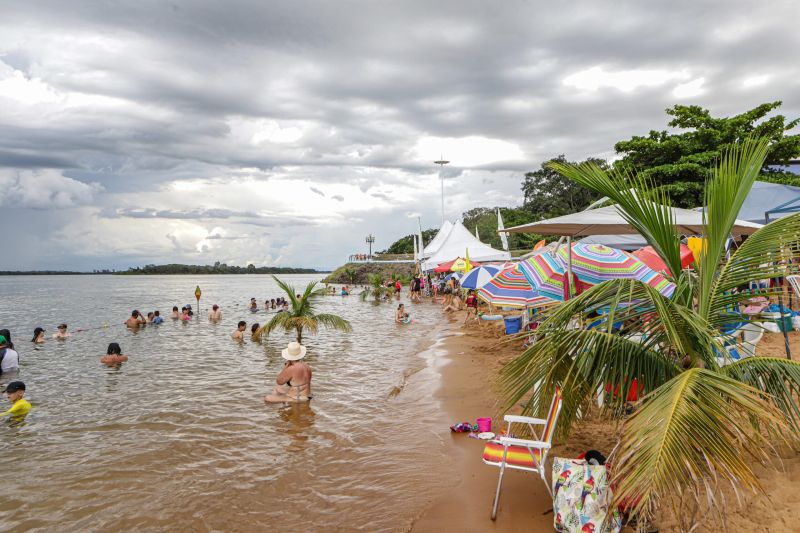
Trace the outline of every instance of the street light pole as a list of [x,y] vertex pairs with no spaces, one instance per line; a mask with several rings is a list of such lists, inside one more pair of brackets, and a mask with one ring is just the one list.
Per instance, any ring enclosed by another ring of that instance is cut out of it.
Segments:
[[440,160],[433,162],[441,167],[439,173],[441,184],[441,200],[442,222],[442,226],[445,220],[444,203],[444,193],[443,182],[444,178],[443,173],[443,166],[447,164],[451,161],[444,160],[440,155]]
[[372,252],[371,251],[372,244],[375,242],[375,237],[371,234],[369,234],[366,238],[366,242],[369,246],[369,250],[368,261],[371,261]]

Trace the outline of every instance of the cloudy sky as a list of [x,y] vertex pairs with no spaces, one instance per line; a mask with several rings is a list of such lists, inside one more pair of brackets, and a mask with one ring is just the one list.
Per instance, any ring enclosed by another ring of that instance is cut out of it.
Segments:
[[94,269],[171,262],[333,267],[365,248],[364,237],[372,231],[378,250],[415,229],[418,215],[426,228],[440,224],[439,177],[432,162],[441,155],[452,161],[445,180],[446,212],[452,220],[471,206],[519,205],[522,173],[563,152],[572,160],[590,156],[613,157],[613,142],[665,126],[664,109],[676,103],[703,105],[719,115],[734,114],[766,101],[783,100],[783,114],[800,117],[800,39],[798,2],[596,1],[589,2],[351,1],[45,1],[30,0],[0,7],[0,222],[3,244],[0,269]]

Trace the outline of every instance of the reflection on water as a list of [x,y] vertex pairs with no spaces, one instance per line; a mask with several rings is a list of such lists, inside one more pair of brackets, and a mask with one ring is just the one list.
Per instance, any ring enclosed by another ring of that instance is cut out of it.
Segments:
[[[425,361],[434,352],[419,353],[431,342],[427,333],[440,317],[436,307],[406,303],[415,321],[410,327],[393,323],[395,302],[376,306],[353,297],[324,297],[319,311],[341,314],[353,322],[354,333],[323,332],[308,339],[308,362],[314,370],[314,399],[308,404],[264,406],[263,401],[283,363],[279,352],[292,337],[277,333],[263,343],[233,342],[229,336],[239,320],[265,323],[270,317],[263,309],[252,315],[247,308],[251,296],[263,301],[281,295],[269,276],[92,276],[88,277],[0,277],[0,327],[10,328],[22,362],[19,378],[27,383],[26,397],[35,407],[24,423],[0,425],[0,466],[5,473],[22,473],[0,488],[0,529],[5,530],[231,530],[267,529],[405,531],[416,509],[447,484],[441,440],[442,416],[430,394],[436,377]],[[133,308],[145,311],[160,309],[167,316],[173,305],[194,304],[193,291],[198,283],[203,290],[201,309],[190,323],[172,322],[130,333],[122,324]],[[116,368],[98,363],[109,342],[118,342],[130,360]],[[59,322],[68,322],[74,337],[62,342],[48,339]],[[212,302],[222,306],[223,322],[210,325],[204,315]],[[28,342],[35,326],[47,328],[48,342],[38,347]],[[303,285],[314,276],[287,276],[294,284]]]

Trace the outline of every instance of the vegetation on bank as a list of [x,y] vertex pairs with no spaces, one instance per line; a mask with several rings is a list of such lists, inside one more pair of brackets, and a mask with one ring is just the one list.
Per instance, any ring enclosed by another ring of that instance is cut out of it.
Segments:
[[415,267],[413,263],[347,263],[337,269],[324,279],[322,283],[329,283],[353,285],[363,285],[370,284],[370,275],[376,275],[385,280],[398,278],[405,282],[411,278],[414,272]]
[[[637,175],[649,180],[677,207],[694,208],[702,205],[710,170],[726,150],[742,139],[757,136],[769,141],[768,151],[757,176],[757,180],[800,186],[800,177],[781,168],[800,156],[800,135],[786,134],[800,123],[800,119],[787,120],[783,115],[768,116],[782,104],[778,101],[763,104],[732,117],[713,117],[710,111],[697,106],[676,105],[665,112],[672,119],[666,124],[671,130],[652,130],[645,136],[636,135],[613,145],[620,158],[612,164],[602,159],[590,158],[583,161],[569,161],[563,154],[542,163],[539,170],[526,173],[521,186],[523,201],[520,207],[500,208],[505,228],[584,210],[602,195],[565,177],[554,169],[558,165],[578,166],[589,163],[604,171],[617,171],[627,176]],[[496,207],[477,207],[463,213],[463,225],[472,232],[477,228],[481,241],[497,249],[502,246],[497,230]],[[513,234],[508,236],[510,250],[530,249],[543,236],[528,234]],[[385,253],[413,253],[412,235],[406,235],[391,245]],[[423,235],[426,244],[433,238],[437,229],[424,230]],[[623,187],[631,185],[625,177]]]
[[251,263],[247,267],[231,266],[224,264],[217,263],[213,265],[190,265],[178,264],[156,265],[147,265],[143,267],[132,267],[125,271],[115,272],[115,274],[126,275],[155,274],[305,274],[320,273],[317,270],[304,268],[274,267],[256,267]]

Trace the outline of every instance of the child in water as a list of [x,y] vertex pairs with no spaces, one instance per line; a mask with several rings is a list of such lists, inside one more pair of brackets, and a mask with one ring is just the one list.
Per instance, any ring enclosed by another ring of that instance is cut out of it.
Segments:
[[191,319],[190,311],[186,308],[183,308],[183,313],[181,319],[182,321],[187,322],[185,321],[190,321]]
[[12,405],[10,409],[0,414],[0,417],[11,416],[15,418],[21,418],[28,414],[31,408],[31,404],[26,400],[24,398],[26,387],[24,383],[20,381],[13,381],[8,384],[3,392]]
[[173,320],[177,320],[181,318],[179,311],[177,306],[173,306],[171,317]]

